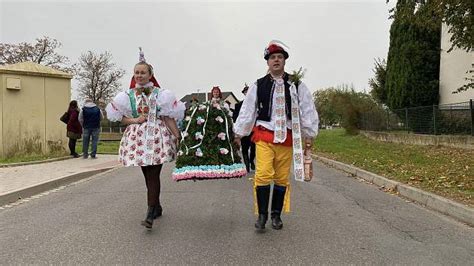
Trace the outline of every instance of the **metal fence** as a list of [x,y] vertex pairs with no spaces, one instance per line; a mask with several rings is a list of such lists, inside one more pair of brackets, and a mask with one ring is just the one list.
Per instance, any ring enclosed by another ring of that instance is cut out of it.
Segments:
[[101,132],[108,133],[123,133],[126,127],[126,125],[123,125],[119,122],[112,122],[108,120],[105,119],[101,121]]
[[468,102],[464,102],[451,104],[427,106],[399,109],[391,111],[387,110],[382,111],[378,110],[363,113],[360,118],[360,128],[364,130],[381,131],[403,131],[422,134],[427,134],[438,135],[443,134],[447,135],[454,134],[470,135],[474,136],[474,116],[473,99]]

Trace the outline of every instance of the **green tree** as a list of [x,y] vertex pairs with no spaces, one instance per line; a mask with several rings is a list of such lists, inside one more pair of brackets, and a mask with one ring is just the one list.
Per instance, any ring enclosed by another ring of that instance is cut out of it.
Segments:
[[[430,5],[427,3],[416,8],[415,1],[411,0],[399,0],[393,17],[394,19],[390,31],[390,44],[387,62],[386,77],[387,106],[392,109],[437,104],[439,97],[439,64],[441,20],[430,11]],[[427,20],[428,18],[433,22],[427,24],[418,23],[419,20]],[[437,20],[437,23],[432,21]]]
[[67,72],[72,72],[68,57],[59,54],[57,51],[62,45],[58,40],[45,36],[41,38],[37,38],[35,43],[31,43],[23,42],[16,44],[0,43],[0,65],[8,64],[12,64],[29,61],[33,62]]
[[112,55],[108,52],[104,52],[100,54],[95,54],[92,50],[80,55],[79,62],[75,67],[75,77],[79,82],[79,94],[81,98],[89,98],[97,103],[101,99],[107,101],[117,93],[121,85],[120,80],[125,72],[123,69],[117,68],[113,60]]
[[313,93],[314,98],[320,118],[322,124],[329,125],[340,124],[345,129],[348,134],[356,134],[359,129],[366,129],[368,113],[371,118],[371,121],[374,121],[374,117],[379,117],[383,116],[384,111],[371,95],[363,92],[356,92],[354,88],[347,85],[341,85],[334,88],[333,87],[320,90]]
[[[473,50],[474,42],[474,33],[473,4],[473,0],[410,0],[408,1],[422,6],[426,9],[425,14],[430,15],[427,17],[420,17],[418,16],[412,17],[412,22],[422,26],[430,25],[432,27],[438,27],[439,23],[439,19],[448,25],[448,32],[452,34],[450,39],[451,45],[450,49],[446,52],[450,52],[456,48],[470,52]],[[474,63],[470,70],[465,74],[469,75],[465,78],[467,83],[456,90],[453,93],[461,92],[470,89],[474,89]],[[397,11],[398,5],[397,8],[392,9],[392,19]]]
[[372,97],[382,104],[386,104],[387,100],[386,84],[386,62],[384,59],[379,58],[375,59],[375,65],[373,71],[376,77],[369,79],[369,85],[372,89],[370,93]]

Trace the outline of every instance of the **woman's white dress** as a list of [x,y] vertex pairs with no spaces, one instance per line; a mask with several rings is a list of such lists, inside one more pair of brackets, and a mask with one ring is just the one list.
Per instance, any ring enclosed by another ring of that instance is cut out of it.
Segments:
[[183,119],[185,110],[185,106],[183,102],[178,101],[172,92],[163,88],[154,87],[152,92],[148,95],[138,92],[134,89],[130,89],[119,93],[106,107],[107,117],[110,121],[121,121],[123,117],[132,118],[141,115],[147,116],[147,121],[141,124],[131,124],[127,126],[120,143],[119,154],[119,161],[125,166],[136,166],[157,165],[175,160],[176,154],[176,139],[167,127],[161,117],[166,116],[176,119]]

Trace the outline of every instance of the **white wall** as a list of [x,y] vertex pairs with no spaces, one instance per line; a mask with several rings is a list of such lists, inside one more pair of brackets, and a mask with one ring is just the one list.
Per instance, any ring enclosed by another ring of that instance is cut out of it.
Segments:
[[469,101],[469,99],[474,99],[474,88],[460,93],[455,94],[451,93],[468,82],[465,78],[473,74],[465,73],[474,67],[471,65],[474,64],[474,51],[468,52],[459,49],[455,49],[448,53],[447,50],[451,47],[451,43],[449,40],[451,36],[445,23],[442,27],[441,47],[440,66],[440,104],[456,103]]

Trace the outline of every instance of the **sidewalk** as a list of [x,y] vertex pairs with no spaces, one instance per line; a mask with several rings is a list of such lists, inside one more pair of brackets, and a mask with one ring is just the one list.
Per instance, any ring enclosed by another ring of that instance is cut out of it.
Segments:
[[117,155],[111,155],[99,154],[96,159],[87,159],[77,158],[45,163],[0,168],[0,206],[16,201],[20,198],[25,198],[55,188],[59,186],[77,181],[108,170],[120,166],[117,160]]

